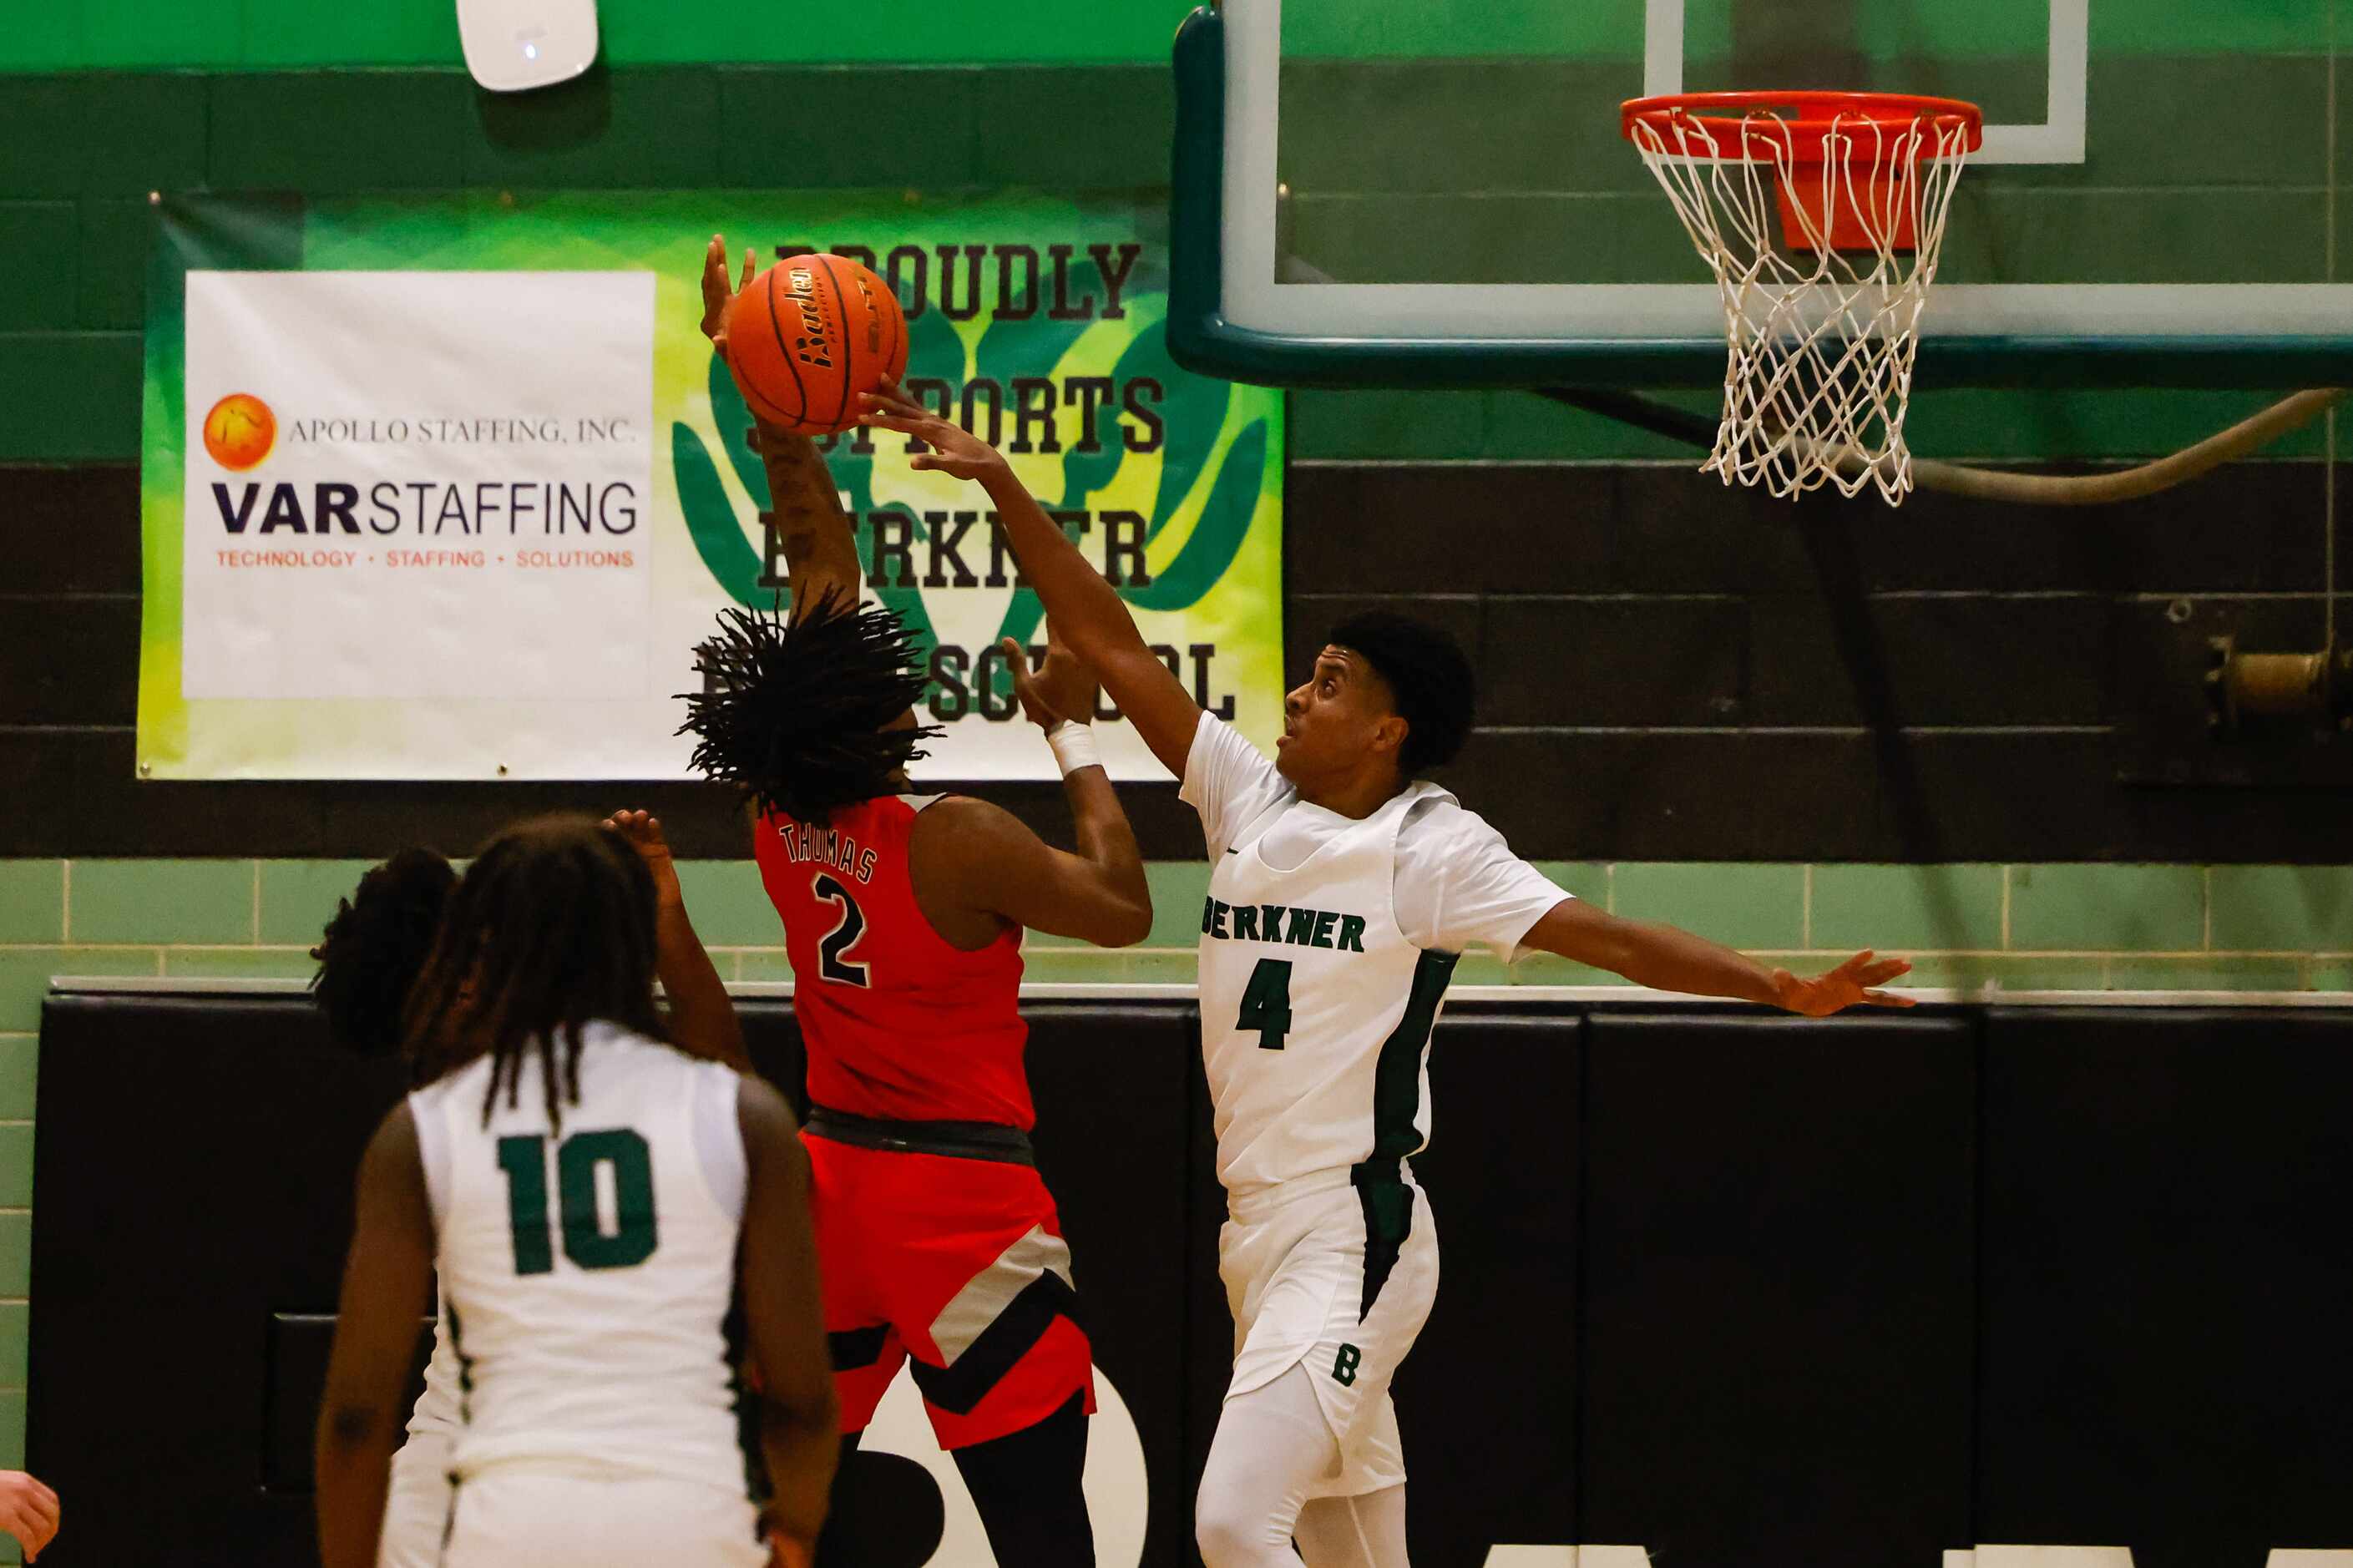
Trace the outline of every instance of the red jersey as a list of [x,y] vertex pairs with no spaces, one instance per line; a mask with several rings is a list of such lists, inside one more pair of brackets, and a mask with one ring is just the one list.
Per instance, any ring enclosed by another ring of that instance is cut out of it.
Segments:
[[807,1089],[814,1103],[854,1115],[894,1120],[986,1121],[1029,1130],[1035,1120],[1023,1063],[1027,1030],[1017,1004],[1023,967],[1018,927],[976,951],[957,950],[936,932],[917,903],[908,866],[907,847],[919,811],[940,796],[881,796],[838,811],[826,826],[770,814],[755,833],[755,858],[767,892],[783,921],[807,1061]]

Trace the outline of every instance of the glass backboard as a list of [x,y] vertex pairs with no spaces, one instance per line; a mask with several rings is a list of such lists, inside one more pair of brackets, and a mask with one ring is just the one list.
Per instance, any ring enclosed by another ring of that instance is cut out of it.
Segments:
[[1961,97],[1984,108],[1986,143],[1962,180],[1922,331],[1922,384],[2337,384],[2353,377],[2353,284],[2337,281],[2341,228],[2332,0],[1440,0],[1384,7],[1355,0],[1228,0],[1181,32],[1172,345],[1208,370],[1282,384],[1712,384],[1724,374],[1724,321],[1711,276],[1620,128],[1620,102],[1641,95],[1725,89],[1854,89]]

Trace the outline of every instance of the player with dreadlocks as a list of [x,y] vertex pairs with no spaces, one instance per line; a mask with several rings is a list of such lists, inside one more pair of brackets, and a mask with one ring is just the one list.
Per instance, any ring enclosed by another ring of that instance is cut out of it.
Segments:
[[[1088,1340],[1072,1319],[1071,1265],[1054,1202],[1034,1167],[1018,991],[1025,927],[1118,947],[1148,934],[1151,902],[1134,836],[1092,746],[1095,680],[1051,635],[1038,671],[1009,638],[1004,647],[1018,697],[1055,752],[1075,822],[1077,854],[1053,849],[1004,809],[970,796],[913,795],[905,772],[929,734],[911,712],[927,684],[911,637],[887,611],[860,608],[857,548],[823,458],[808,440],[764,425],[756,432],[792,590],[789,613],[730,612],[699,663],[706,688],[688,698],[697,767],[744,790],[754,810],[755,860],[785,926],[806,1050],[816,1226],[847,1455],[907,1359],[937,1436],[966,1480],[998,1562],[1051,1568],[1094,1560],[1081,1482],[1093,1383]],[[704,259],[705,330],[723,356],[729,286],[724,243],[714,237]]]
[[[459,875],[446,858],[434,849],[412,846],[364,873],[353,895],[341,899],[311,957],[319,963],[311,992],[335,1042],[361,1056],[381,1057],[400,1051],[408,1001],[432,947]],[[438,1314],[425,1385],[407,1421],[406,1438],[392,1458],[378,1568],[436,1568],[449,1513],[448,1449],[459,1425],[459,1369],[443,1321]],[[658,821],[646,813],[624,811],[606,822],[638,851],[654,878],[658,892],[658,967],[668,1003],[667,1026],[670,1041],[691,1052],[749,1071],[741,1029],[723,984],[688,920],[680,882]]]
[[[430,952],[459,875],[447,858],[430,848],[411,847],[366,871],[352,896],[338,900],[338,908],[311,955],[320,965],[311,984],[311,994],[335,1041],[362,1056],[385,1057],[400,1049],[407,1001]],[[447,1458],[459,1424],[459,1367],[443,1321],[437,1313],[432,1355],[402,1444],[391,1458],[377,1568],[435,1568],[451,1500]]]
[[[824,1355],[804,1156],[789,1109],[770,1087],[674,1046],[652,1000],[667,916],[639,820],[551,817],[512,827],[491,842],[448,896],[428,956],[405,999],[403,1039],[426,1085],[390,1113],[363,1158],[352,1247],[318,1431],[317,1476],[322,1555],[327,1568],[368,1568],[378,1562],[396,1412],[432,1271],[438,1268],[449,1341],[464,1373],[447,1467],[457,1493],[435,1561],[448,1568],[636,1561],[798,1568],[812,1562],[835,1461],[835,1405]],[[737,1284],[761,1390],[761,1435],[773,1490],[766,1547],[746,1491],[723,1323]],[[389,966],[370,984],[327,984],[331,997],[395,996]],[[348,927],[322,944],[331,962]]]

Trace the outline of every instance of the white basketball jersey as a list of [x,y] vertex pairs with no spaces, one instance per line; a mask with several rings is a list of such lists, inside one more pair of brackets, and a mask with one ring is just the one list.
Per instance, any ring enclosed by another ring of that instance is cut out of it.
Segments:
[[503,1091],[483,1123],[492,1064],[484,1058],[411,1096],[434,1214],[444,1319],[460,1369],[460,1416],[450,1467],[460,1479],[493,1463],[526,1461],[662,1475],[726,1486],[744,1477],[723,1323],[731,1302],[744,1192],[734,1072],[607,1024],[585,1028],[577,1104],[563,1104],[560,1131],[551,1131],[535,1047],[526,1057],[512,1105]]
[[[1217,861],[1204,913],[1198,973],[1205,1061],[1219,1143],[1219,1176],[1230,1193],[1246,1194],[1290,1180],[1377,1161],[1392,1163],[1423,1147],[1430,1125],[1426,1060],[1430,1031],[1459,955],[1416,947],[1400,931],[1392,906],[1397,840],[1409,808],[1428,785],[1401,791],[1367,818],[1341,827],[1293,870],[1277,870],[1262,858],[1261,847],[1282,812],[1271,813]],[[1321,810],[1293,801],[1282,811]]]

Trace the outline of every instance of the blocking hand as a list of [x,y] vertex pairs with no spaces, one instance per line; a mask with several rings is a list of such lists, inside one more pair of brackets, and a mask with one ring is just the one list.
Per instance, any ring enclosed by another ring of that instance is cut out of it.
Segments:
[[749,285],[754,276],[754,251],[746,247],[740,282],[731,285],[728,272],[726,246],[723,236],[714,235],[707,247],[702,280],[702,289],[704,308],[700,328],[723,361],[727,357],[725,332],[726,311],[735,293]]
[[1029,719],[1046,731],[1065,721],[1084,725],[1092,721],[1101,688],[1094,670],[1060,641],[1050,620],[1046,625],[1046,653],[1034,672],[1029,667],[1025,648],[1012,637],[1003,638],[1000,647],[1014,680],[1015,693]]
[[927,407],[913,399],[899,384],[885,380],[874,393],[861,396],[861,426],[888,429],[915,437],[934,449],[910,457],[910,466],[917,470],[942,471],[960,479],[980,479],[1007,467],[1003,456],[957,425],[932,413]]
[[1774,1003],[1784,1009],[1813,1017],[1826,1016],[1855,1005],[1899,1007],[1912,1007],[1915,1000],[1876,989],[1910,971],[1910,962],[1901,959],[1875,960],[1873,952],[1866,949],[1820,977],[1801,980],[1784,968],[1773,972]]

